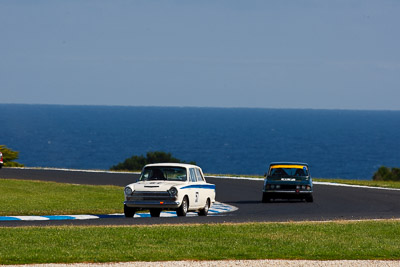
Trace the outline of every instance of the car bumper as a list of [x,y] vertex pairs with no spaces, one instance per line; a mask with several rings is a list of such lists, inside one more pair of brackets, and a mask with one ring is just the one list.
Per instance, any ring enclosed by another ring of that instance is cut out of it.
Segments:
[[124,205],[128,206],[126,207],[137,208],[152,208],[171,209],[175,209],[177,208],[182,204],[178,201],[124,201]]
[[311,190],[263,190],[264,193],[282,194],[311,194],[314,192]]
[[313,191],[299,190],[300,191],[292,190],[279,190],[281,191],[275,190],[266,190],[268,191],[263,191],[263,198],[272,199],[306,199],[312,197]]

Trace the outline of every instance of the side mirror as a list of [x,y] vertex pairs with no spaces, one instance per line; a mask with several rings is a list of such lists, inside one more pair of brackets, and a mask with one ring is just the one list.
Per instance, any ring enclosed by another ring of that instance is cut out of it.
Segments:
[[264,173],[264,177],[267,177],[267,173]]

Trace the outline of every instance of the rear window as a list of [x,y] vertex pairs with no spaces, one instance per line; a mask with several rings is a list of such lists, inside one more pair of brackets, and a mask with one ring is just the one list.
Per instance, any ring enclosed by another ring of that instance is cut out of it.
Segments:
[[204,178],[201,173],[199,169],[196,168],[195,170],[198,182],[199,181],[205,181]]

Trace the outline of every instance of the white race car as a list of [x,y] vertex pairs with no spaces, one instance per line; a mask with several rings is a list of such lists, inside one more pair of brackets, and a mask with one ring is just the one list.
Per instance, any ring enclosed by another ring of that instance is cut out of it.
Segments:
[[189,164],[167,163],[147,164],[143,169],[140,178],[138,182],[127,185],[124,190],[125,197],[124,206],[124,211],[125,217],[133,217],[136,212],[140,210],[150,210],[151,217],[159,217],[162,210],[175,210],[178,216],[186,216],[187,211],[196,211],[201,216],[206,216],[210,208],[215,201],[215,185],[206,182],[202,171],[200,167]]

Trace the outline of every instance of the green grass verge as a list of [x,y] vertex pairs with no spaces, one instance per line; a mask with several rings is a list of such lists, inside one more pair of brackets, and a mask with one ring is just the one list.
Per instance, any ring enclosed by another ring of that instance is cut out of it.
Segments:
[[49,215],[98,214],[119,213],[123,212],[123,188],[115,186],[100,186],[80,185],[66,184],[50,182],[4,179],[0,179],[0,216],[23,215]]
[[0,253],[0,264],[55,263],[92,262],[160,261],[183,260],[215,260],[238,259],[299,259],[330,260],[345,259],[349,260],[362,259],[373,259],[396,260],[400,259],[400,221],[368,221],[366,222],[289,223],[220,224],[128,227],[38,227],[0,228],[0,242],[2,246]]

